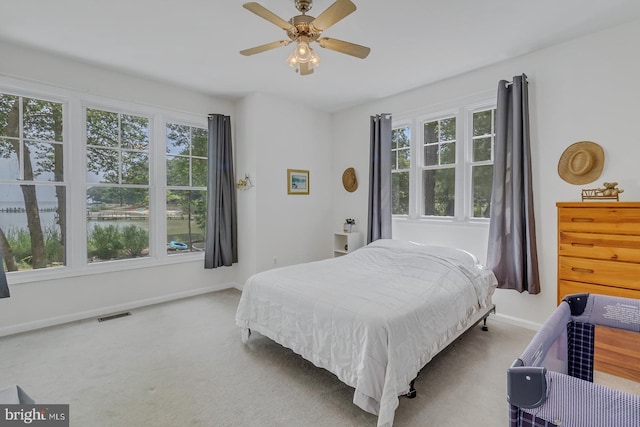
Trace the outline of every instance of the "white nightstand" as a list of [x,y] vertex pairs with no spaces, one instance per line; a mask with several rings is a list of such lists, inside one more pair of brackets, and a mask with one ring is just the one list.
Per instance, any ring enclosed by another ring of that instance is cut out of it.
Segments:
[[335,232],[333,240],[333,251],[334,257],[341,256],[351,252],[363,246],[362,237],[360,232],[353,231],[355,232]]

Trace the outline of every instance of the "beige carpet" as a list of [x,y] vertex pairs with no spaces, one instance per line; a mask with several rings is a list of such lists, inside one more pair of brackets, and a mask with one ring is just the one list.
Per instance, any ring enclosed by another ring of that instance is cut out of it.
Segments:
[[[227,290],[131,311],[131,316],[103,322],[92,319],[37,331],[0,338],[0,357],[2,365],[0,388],[18,383],[39,403],[70,403],[71,426],[83,427],[104,426],[132,427],[149,426],[376,426],[376,417],[361,410],[352,403],[353,389],[343,384],[331,373],[318,368],[270,340],[254,334],[247,345],[242,344],[239,330],[234,324],[234,316],[240,293],[236,290]],[[489,332],[475,327],[433,360],[416,381],[418,396],[414,399],[401,398],[394,426],[455,426],[494,427],[507,425],[506,370],[534,335],[532,331],[489,319]]]

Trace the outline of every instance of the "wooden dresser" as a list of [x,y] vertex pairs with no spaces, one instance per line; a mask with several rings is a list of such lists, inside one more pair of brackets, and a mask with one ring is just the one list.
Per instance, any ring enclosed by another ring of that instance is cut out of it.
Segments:
[[[570,202],[557,204],[558,216],[558,274],[557,297],[558,304],[566,294],[585,292],[640,299],[640,202]],[[635,380],[640,382],[640,334],[597,326],[596,332],[595,369]]]

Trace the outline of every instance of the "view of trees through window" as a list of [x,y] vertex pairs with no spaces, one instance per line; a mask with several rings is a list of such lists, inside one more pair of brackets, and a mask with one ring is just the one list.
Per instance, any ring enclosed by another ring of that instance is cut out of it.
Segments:
[[149,118],[94,109],[86,109],[87,176],[87,253],[89,262],[93,262],[149,256]]
[[480,218],[490,218],[490,207],[493,176],[493,154],[495,135],[495,109],[474,112],[473,119],[472,154],[471,164],[472,176],[472,183],[473,217]]
[[[460,108],[456,112],[425,120],[415,117],[410,125],[400,123],[392,129],[392,214],[397,215],[405,215],[413,217],[489,218],[491,193],[492,189],[495,130],[495,107]],[[414,126],[421,126],[420,133],[411,138]],[[417,153],[417,163],[412,159],[411,152]],[[415,184],[418,188],[412,189]]]
[[27,270],[65,265],[66,200],[66,189],[63,170],[63,107],[61,103],[0,93],[0,245],[2,249],[4,266],[7,271]]
[[[73,97],[66,101],[0,92],[0,242],[3,269],[11,272],[66,266],[72,258],[72,265],[83,265],[82,251],[72,250],[86,241],[86,264],[145,257],[173,255],[203,251],[206,220],[207,160],[208,133],[206,128],[164,121],[157,113],[133,114],[115,109],[80,107],[82,101]],[[79,214],[86,222],[86,229],[66,229],[71,217],[77,219]],[[152,124],[152,119],[160,117],[165,128],[164,138]],[[166,166],[166,178],[153,182],[151,172],[164,171]],[[66,106],[74,103],[82,113],[71,116]],[[72,189],[87,203],[77,197],[66,200]],[[83,183],[77,178],[84,174],[87,180],[83,198]],[[167,236],[153,236],[165,226]],[[85,153],[85,161],[76,162],[78,153]],[[72,211],[81,206],[87,207],[85,212]],[[65,166],[66,156],[73,161]]]
[[409,212],[409,185],[411,161],[411,130],[409,126],[405,126],[392,129],[392,214],[401,215],[407,215]]
[[449,117],[424,123],[423,127],[424,133],[424,164],[422,172],[423,198],[423,214],[430,216],[453,216],[455,204],[455,175],[456,153],[456,117]]
[[204,251],[204,237],[206,218],[207,145],[208,134],[206,129],[171,123],[167,123],[166,132],[166,157],[167,183],[166,200],[168,253],[173,254],[188,251]]

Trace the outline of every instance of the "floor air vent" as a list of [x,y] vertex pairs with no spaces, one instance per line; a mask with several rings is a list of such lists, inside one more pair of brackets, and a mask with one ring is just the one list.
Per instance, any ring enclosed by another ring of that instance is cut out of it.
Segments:
[[124,312],[120,313],[109,315],[103,317],[99,317],[98,320],[100,322],[116,319],[118,318],[130,316],[132,314],[129,312]]

